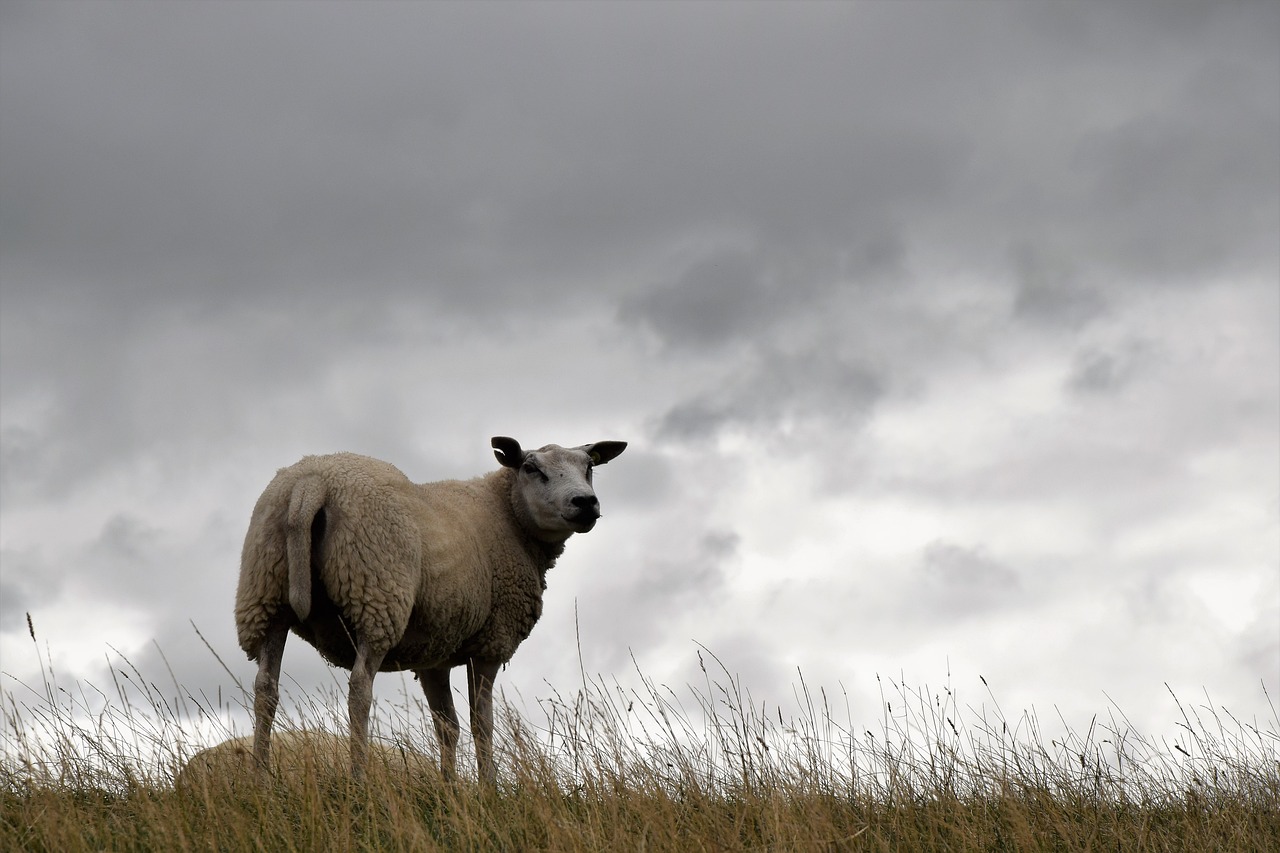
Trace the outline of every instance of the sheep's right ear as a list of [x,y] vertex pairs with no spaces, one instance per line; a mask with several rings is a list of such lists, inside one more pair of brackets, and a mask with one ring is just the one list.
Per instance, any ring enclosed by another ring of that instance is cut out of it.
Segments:
[[627,441],[602,441],[582,447],[588,454],[593,464],[602,465],[621,454],[627,446]]
[[518,441],[510,437],[496,436],[491,439],[491,445],[495,451],[495,456],[502,466],[516,468],[522,464],[524,454]]

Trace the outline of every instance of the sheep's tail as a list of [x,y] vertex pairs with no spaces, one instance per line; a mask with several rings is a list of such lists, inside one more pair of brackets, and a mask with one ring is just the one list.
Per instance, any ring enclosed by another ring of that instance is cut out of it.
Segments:
[[317,477],[302,477],[295,485],[291,495],[286,525],[289,586],[289,603],[299,620],[305,621],[309,615],[311,600],[313,537],[324,529],[316,530],[318,517],[323,509],[327,494],[323,481]]

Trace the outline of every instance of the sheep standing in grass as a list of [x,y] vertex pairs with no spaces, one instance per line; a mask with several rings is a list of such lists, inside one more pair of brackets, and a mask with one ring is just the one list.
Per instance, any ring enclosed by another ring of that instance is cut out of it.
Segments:
[[573,533],[590,531],[601,514],[592,483],[592,466],[608,462],[625,450],[626,442],[605,441],[572,449],[551,445],[525,452],[514,438],[491,439],[501,469],[473,480],[414,484],[391,464],[351,453],[309,457],[278,472],[255,506],[243,548],[236,602],[237,639],[251,660],[256,660],[254,756],[262,771],[269,769],[271,729],[277,706],[282,655],[290,629],[314,646],[328,662],[350,670],[348,710],[352,771],[359,775],[365,765],[373,678],[378,671],[412,670],[424,689],[440,745],[442,773],[454,775],[459,726],[449,685],[449,669],[466,665],[479,778],[492,784],[497,779],[492,754],[492,687],[500,665],[508,661],[541,615],[545,577]]

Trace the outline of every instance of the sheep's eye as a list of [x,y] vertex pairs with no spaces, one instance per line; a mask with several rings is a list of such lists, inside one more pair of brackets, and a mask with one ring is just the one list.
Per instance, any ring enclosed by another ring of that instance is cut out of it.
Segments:
[[547,480],[548,478],[546,474],[532,462],[526,462],[523,467],[523,469],[527,474],[540,476],[543,480]]

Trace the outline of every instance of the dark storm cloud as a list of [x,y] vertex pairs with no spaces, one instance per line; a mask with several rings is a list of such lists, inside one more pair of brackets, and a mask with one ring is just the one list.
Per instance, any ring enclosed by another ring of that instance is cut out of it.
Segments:
[[[1264,4],[1145,35],[1147,17],[1102,10],[1080,19],[1033,9],[845,6],[585,9],[568,5],[492,9],[438,4],[376,6],[271,4],[253,12],[219,4],[170,7],[82,4],[45,12],[21,6],[4,41],[4,253],[12,270],[57,274],[60,286],[219,301],[280,288],[333,298],[349,280],[393,291],[424,285],[456,302],[484,302],[515,284],[554,295],[554,283],[636,263],[641,253],[693,228],[730,228],[767,244],[841,251],[863,232],[932,221],[939,202],[959,206],[985,226],[1006,187],[1037,188],[1042,204],[1026,204],[1008,226],[1032,226],[1041,238],[1064,217],[1075,240],[1101,241],[1135,264],[1184,262],[1258,244],[1259,217],[1273,216],[1275,113],[1267,55],[1225,50],[1276,28]],[[1088,91],[1088,102],[1053,98],[1086,58],[1104,76],[1136,69],[1145,45],[1158,75],[1175,51],[1202,50],[1161,87],[1140,72],[1150,104],[1109,125],[1089,118],[1132,92]],[[1047,161],[1034,125],[1022,153],[984,149],[979,132],[1018,123],[1017,87],[999,88],[1016,78],[1045,86],[1043,97],[1060,115],[1074,174]],[[1061,50],[1074,37],[1089,48],[1078,54]]]
[[[403,28],[378,13],[363,18],[339,7],[268,6],[247,17],[226,6],[174,8],[89,4],[18,26],[6,41],[5,144],[6,254],[16,264],[54,264],[62,287],[73,286],[84,299],[107,287],[114,293],[218,303],[274,291],[333,298],[350,280],[392,289],[434,272],[436,292],[458,291],[476,281],[450,273],[475,240],[465,220],[489,173],[495,180],[511,170],[471,143],[502,127],[474,124],[475,139],[458,140],[463,107],[440,89],[441,76],[427,57],[458,59],[457,51],[433,42],[432,14],[411,13]],[[476,76],[475,110],[484,112],[483,74]],[[451,76],[466,73],[467,61],[451,69]]]
[[[1074,164],[1088,180],[1086,205],[1104,216],[1103,224],[1118,227],[1113,233],[1094,232],[1096,256],[1135,274],[1155,274],[1167,280],[1181,281],[1187,272],[1275,258],[1276,246],[1264,233],[1277,216],[1276,186],[1280,185],[1280,164],[1272,144],[1280,135],[1280,123],[1269,97],[1275,93],[1274,75],[1269,92],[1263,74],[1277,70],[1253,67],[1235,57],[1213,57],[1187,75],[1181,86],[1164,100],[1140,108],[1110,129],[1082,134]],[[1271,34],[1280,33],[1280,24],[1272,13]]]
[[[1088,15],[1035,6],[837,4],[828,6],[559,6],[269,4],[252,10],[224,4],[112,4],[8,5],[0,61],[0,276],[4,283],[5,396],[54,393],[54,443],[92,413],[107,435],[127,440],[133,378],[147,366],[125,360],[133,340],[174,319],[174,305],[192,306],[184,322],[223,328],[236,351],[297,381],[322,374],[334,356],[312,342],[350,332],[368,337],[406,301],[428,301],[438,324],[453,322],[456,310],[509,313],[535,299],[543,311],[586,300],[617,304],[620,322],[648,327],[666,344],[703,349],[732,338],[770,337],[778,323],[814,320],[831,307],[824,294],[867,278],[905,276],[922,249],[952,265],[1009,251],[1020,316],[1075,326],[1106,310],[1107,264],[1145,276],[1188,275],[1214,260],[1275,257],[1277,116],[1271,4],[1241,4],[1216,15],[1093,8]],[[750,418],[751,398],[805,382],[709,390],[672,413],[671,424]],[[695,257],[670,272],[663,260],[682,245]],[[251,332],[260,317],[280,319],[272,335]]]
[[779,288],[764,281],[764,274],[750,253],[730,249],[696,262],[670,285],[643,293],[626,303],[618,314],[623,322],[638,320],[650,326],[666,341],[687,346],[701,347],[720,345],[726,341],[754,337],[770,326],[783,304]]
[[723,384],[673,406],[659,418],[653,428],[656,437],[662,440],[700,440],[714,437],[723,430],[737,428],[767,433],[800,422],[816,421],[846,430],[856,430],[865,420],[885,389],[882,377],[869,368],[842,360],[839,355],[824,348],[816,348],[795,353],[766,352],[752,365]]
[[1028,6],[1028,18],[1048,54],[1046,63],[1078,81],[1070,90],[1057,87],[1067,78],[1041,77],[1047,92],[1066,96],[1050,108],[1060,111],[1058,120],[1046,125],[1066,143],[1059,162],[1045,161],[1043,175],[1023,174],[1023,224],[1037,228],[1039,238],[1097,267],[1160,283],[1187,281],[1220,265],[1248,267],[1259,261],[1276,264],[1277,246],[1267,233],[1280,216],[1275,188],[1280,180],[1280,162],[1273,156],[1280,126],[1275,94],[1279,68],[1273,42],[1280,31],[1280,11],[1274,4],[1230,3],[1208,15],[1201,4],[1119,4],[1096,16],[1060,3]]
[[798,317],[812,319],[838,290],[874,284],[900,274],[905,251],[900,234],[888,228],[855,234],[849,233],[824,245],[799,247],[774,245],[747,250],[737,247],[719,249],[697,259],[679,271],[672,280],[626,296],[619,302],[618,319],[624,324],[638,323],[650,329],[664,345],[678,349],[713,350],[729,343],[760,343],[789,321]]

